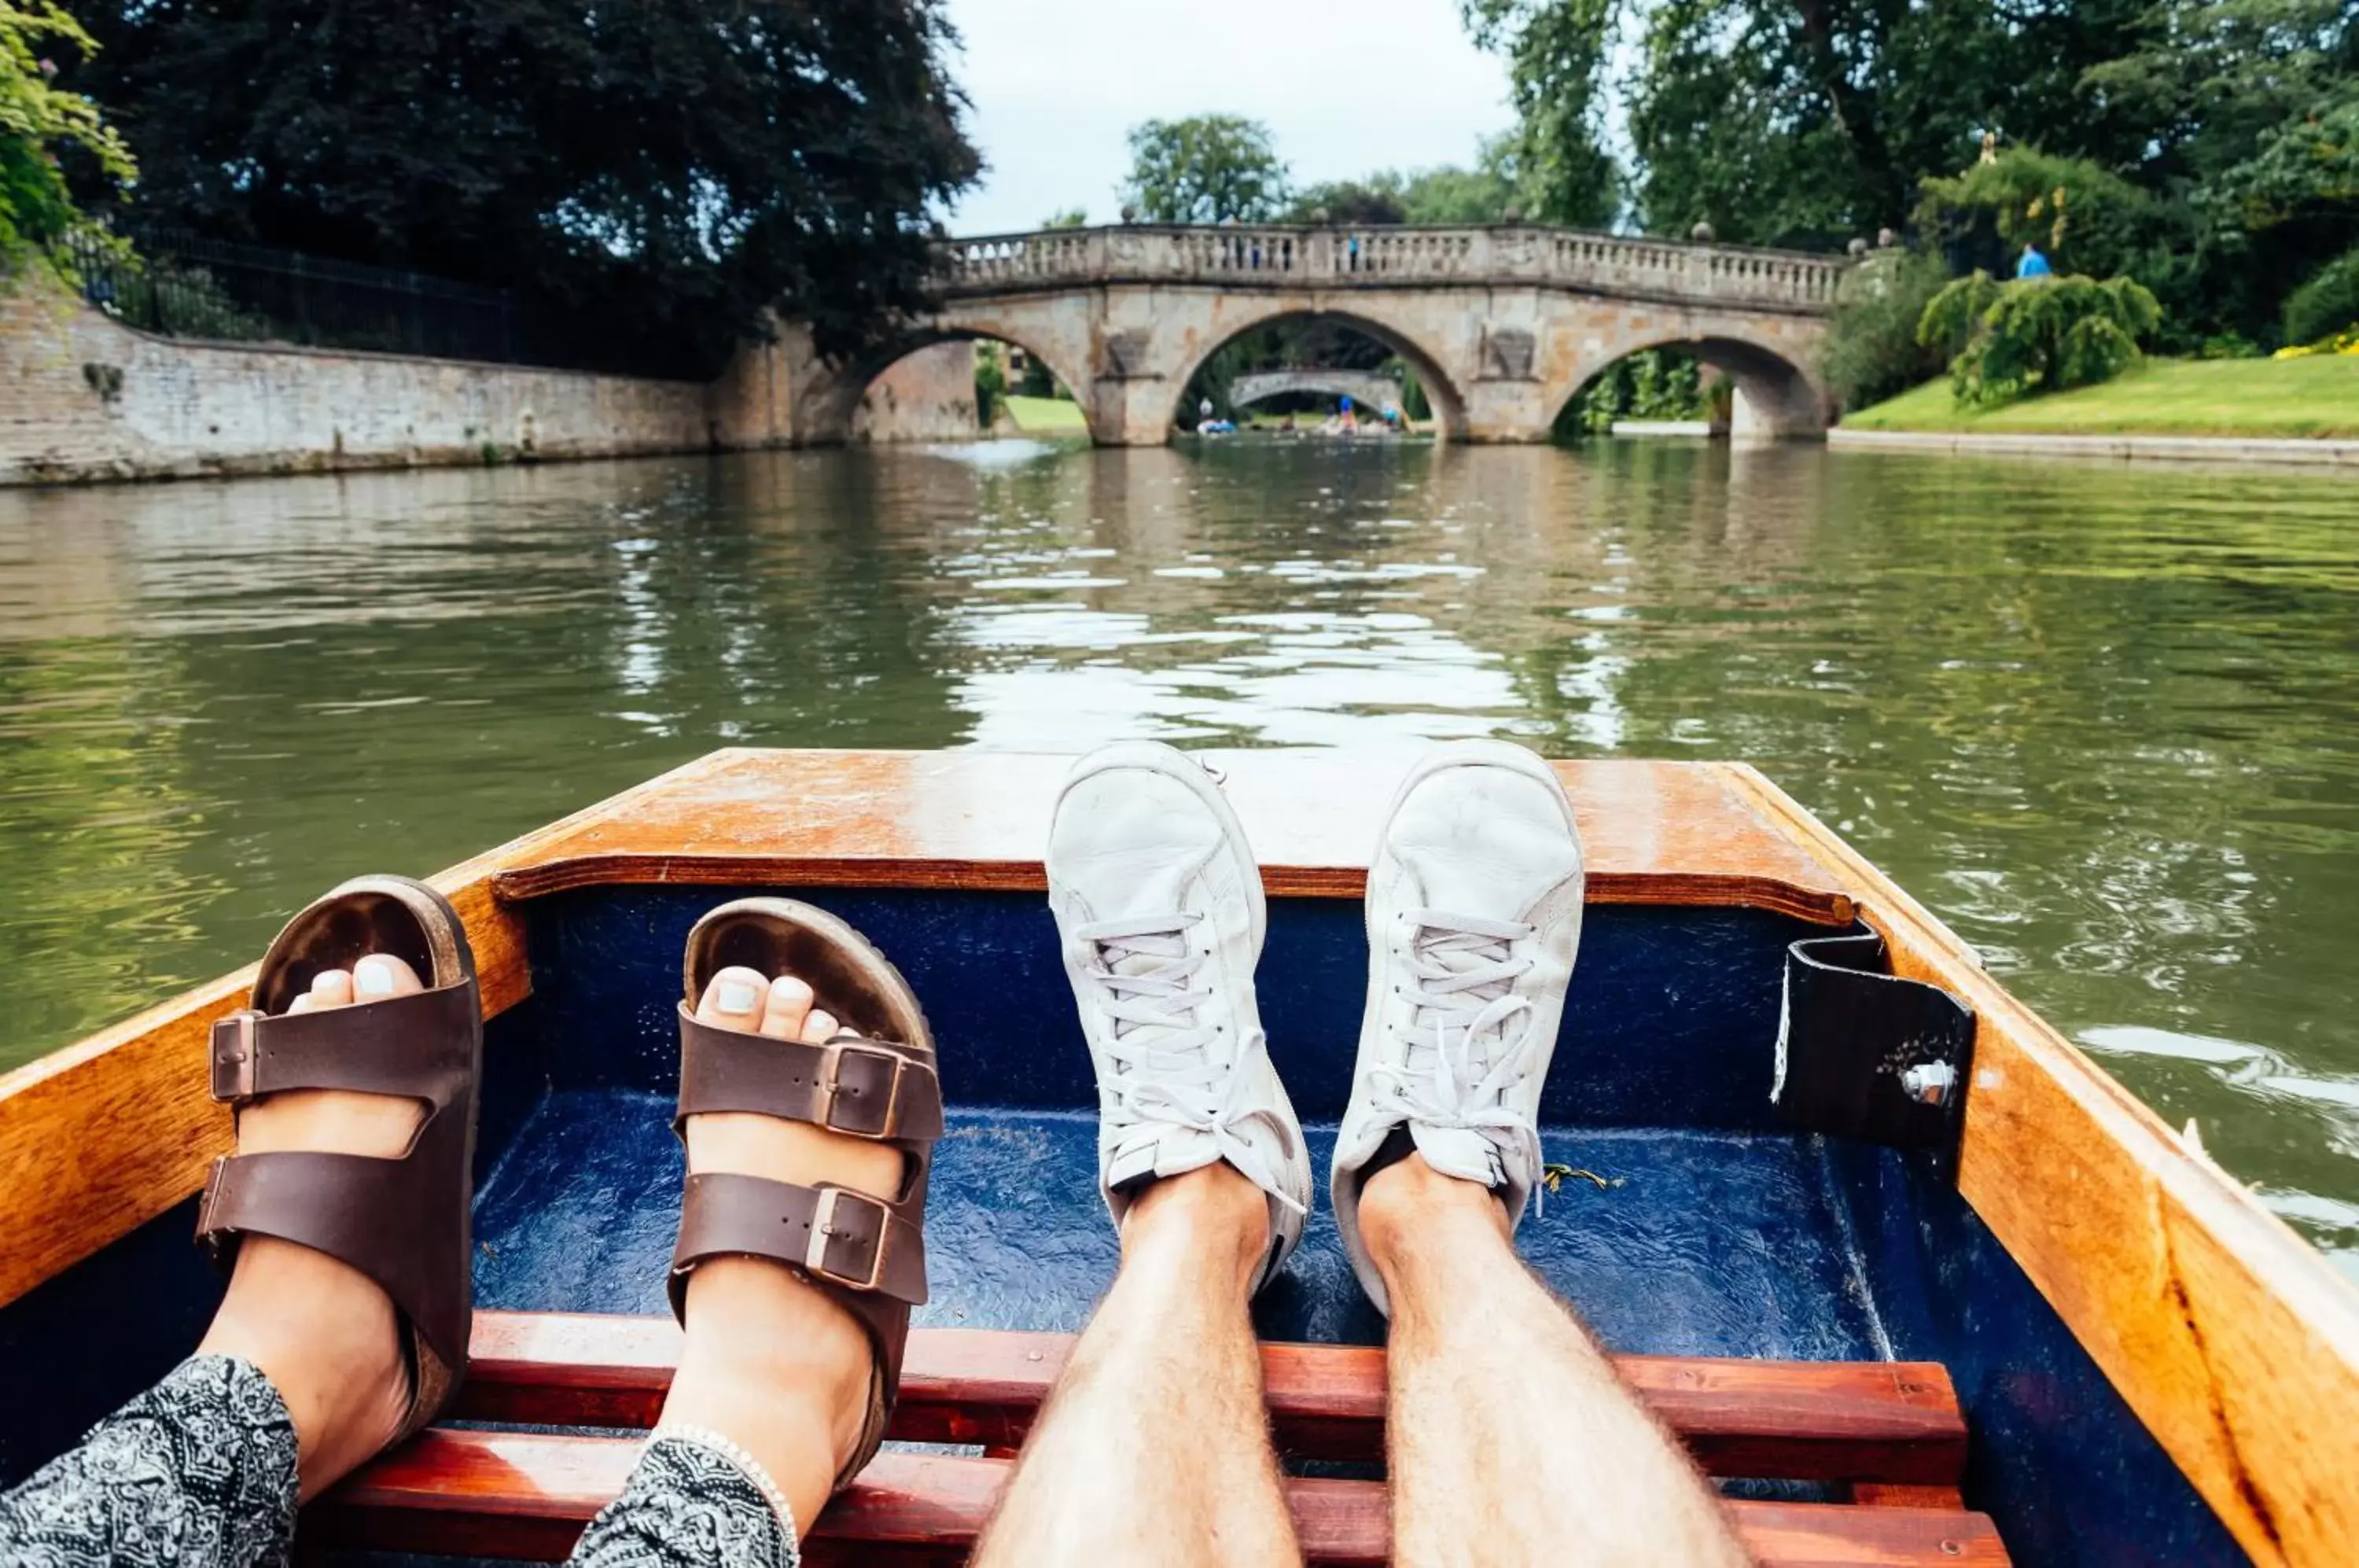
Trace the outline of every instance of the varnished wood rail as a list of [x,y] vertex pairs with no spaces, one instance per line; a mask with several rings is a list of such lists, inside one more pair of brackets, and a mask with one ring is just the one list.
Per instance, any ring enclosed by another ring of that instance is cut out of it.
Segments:
[[[1956,1486],[1964,1463],[1967,1432],[1947,1370],[1933,1364],[1618,1356],[1618,1370],[1715,1475]],[[677,1362],[681,1335],[668,1318],[484,1312],[476,1318],[471,1372],[452,1418],[523,1425],[633,1428],[652,1426]],[[1016,1448],[1071,1351],[1071,1334],[919,1328],[912,1333],[891,1434],[896,1440]],[[1386,1395],[1382,1350],[1327,1345],[1266,1344],[1263,1347],[1266,1392],[1279,1448],[1297,1458],[1381,1459]]]
[[[631,1440],[434,1429],[363,1472],[308,1511],[302,1530],[308,1545],[557,1562],[569,1552],[589,1519],[622,1489],[639,1448]],[[964,1561],[1012,1467],[1002,1460],[891,1452],[881,1454],[805,1533],[808,1563],[952,1565]],[[1961,1510],[1739,1502],[1727,1505],[1745,1543],[1761,1568],[1947,1568],[2006,1563],[2005,1550],[1987,1517]],[[1288,1478],[1287,1497],[1307,1560],[1330,1568],[1375,1568],[1389,1557],[1389,1521],[1385,1488],[1380,1482]]]

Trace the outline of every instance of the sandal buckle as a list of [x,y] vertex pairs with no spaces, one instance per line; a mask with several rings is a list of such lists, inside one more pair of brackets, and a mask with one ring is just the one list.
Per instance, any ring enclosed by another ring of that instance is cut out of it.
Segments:
[[[887,1138],[896,1127],[907,1061],[897,1052],[847,1043],[826,1046],[818,1087],[821,1103],[820,1125],[831,1131],[868,1138]],[[842,1073],[847,1058],[859,1062],[848,1097]],[[870,1109],[881,1098],[882,1111]]]
[[[890,1211],[884,1203],[867,1195],[830,1186],[820,1188],[811,1220],[811,1230],[803,1262],[807,1273],[846,1288],[868,1291],[877,1290],[883,1269]],[[846,1201],[874,1209],[875,1216],[866,1276],[843,1273],[831,1267],[827,1261],[832,1243],[838,1231],[834,1219],[839,1206]]]
[[216,1101],[236,1105],[255,1097],[257,1048],[255,1025],[260,1015],[250,1009],[239,1009],[213,1022],[211,1038],[211,1096]]

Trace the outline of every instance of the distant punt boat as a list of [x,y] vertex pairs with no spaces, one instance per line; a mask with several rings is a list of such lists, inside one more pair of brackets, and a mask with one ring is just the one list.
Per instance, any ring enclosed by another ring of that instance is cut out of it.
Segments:
[[[2359,1296],[2310,1247],[1991,978],[1955,935],[1755,770],[1732,764],[1562,762],[1589,853],[1588,918],[1542,1120],[1558,1186],[1519,1236],[1527,1256],[1623,1357],[1624,1373],[1723,1486],[1748,1545],[1764,1564],[2359,1563]],[[662,1294],[680,1185],[671,1116],[681,939],[704,908],[746,891],[792,892],[856,921],[909,976],[934,1022],[952,1127],[937,1151],[929,1244],[933,1273],[887,1450],[809,1533],[828,1562],[959,1563],[1115,1255],[1095,1187],[1092,1083],[1045,899],[1039,855],[1063,757],[1033,755],[723,750],[454,868],[437,879],[467,921],[489,1017],[476,1216],[478,1316],[472,1376],[451,1421],[370,1465],[306,1511],[306,1545],[554,1561],[623,1481],[679,1346]],[[206,1090],[208,1026],[245,996],[234,974],[0,1078],[0,1163],[10,1202],[0,1236],[0,1481],[15,1482],[170,1366],[195,1340],[219,1289],[190,1242],[194,1196],[232,1128]],[[1358,895],[1390,777],[1347,753],[1245,752],[1218,757],[1271,895],[1261,1011],[1321,1161],[1349,1078],[1365,973]],[[1306,1551],[1320,1564],[1385,1562],[1381,1323],[1354,1288],[1323,1207],[1296,1262],[1259,1304],[1272,1414]]]

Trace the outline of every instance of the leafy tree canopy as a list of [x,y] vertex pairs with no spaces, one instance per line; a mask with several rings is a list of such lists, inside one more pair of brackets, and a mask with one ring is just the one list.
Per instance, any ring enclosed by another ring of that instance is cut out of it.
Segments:
[[1144,122],[1128,134],[1133,166],[1122,191],[1126,205],[1147,222],[1182,223],[1269,221],[1285,205],[1288,168],[1276,153],[1270,132],[1263,124],[1233,114],[1216,114]]
[[[2295,285],[2359,239],[2359,5],[2351,0],[1461,0],[1473,36],[1507,60],[1515,90],[1519,189],[1545,193],[1533,213],[1571,222],[1583,201],[1594,214],[1616,176],[1628,192],[1627,215],[1646,231],[1676,235],[1706,220],[1723,240],[1830,248],[1923,215],[1923,180],[1947,181],[1935,203],[1985,234],[2007,201],[1983,199],[2021,173],[2010,223],[2029,219],[2030,162],[2044,155],[2068,191],[2071,245],[2118,252],[2161,297],[2172,332],[2185,338],[2223,330],[2273,334],[2278,303]],[[1629,168],[1614,172],[1600,131],[1609,97],[1625,111]],[[1993,176],[1976,168],[1985,135],[2017,165]]]
[[832,353],[856,347],[889,313],[921,302],[933,210],[973,180],[980,163],[962,133],[962,99],[943,69],[954,36],[937,0],[681,0],[592,7],[536,0],[90,0],[85,17],[103,49],[71,74],[120,120],[145,171],[136,209],[144,220],[211,234],[514,289],[532,312],[582,321],[663,360],[712,369],[775,309],[810,320]]
[[83,222],[60,166],[60,154],[76,149],[108,183],[128,182],[134,176],[134,164],[120,139],[89,100],[53,85],[57,64],[43,49],[62,48],[87,53],[93,44],[73,19],[48,0],[0,0],[0,272],[13,272],[27,258],[40,256]]
[[1515,152],[1508,137],[1486,141],[1475,169],[1444,166],[1415,171],[1380,170],[1357,180],[1334,181],[1298,188],[1284,216],[1288,222],[1311,223],[1323,212],[1327,221],[1338,223],[1443,225],[1496,223],[1521,213],[1516,194]]

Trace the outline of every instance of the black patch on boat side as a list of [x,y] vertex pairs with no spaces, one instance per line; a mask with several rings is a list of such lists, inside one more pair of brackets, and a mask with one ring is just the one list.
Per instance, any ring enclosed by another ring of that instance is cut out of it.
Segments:
[[1953,1164],[1962,1130],[1975,1018],[1964,1002],[1945,988],[1890,975],[1884,937],[1864,930],[1794,942],[1787,956],[1773,1100],[1786,1122],[1799,1128],[1893,1147],[1932,1150],[1945,1169]]

